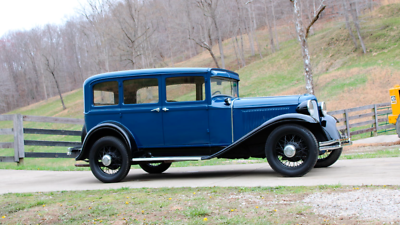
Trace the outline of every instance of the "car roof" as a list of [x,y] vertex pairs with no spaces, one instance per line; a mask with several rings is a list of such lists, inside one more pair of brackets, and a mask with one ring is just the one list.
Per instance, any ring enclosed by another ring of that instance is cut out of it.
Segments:
[[235,79],[239,80],[239,75],[235,72],[223,69],[209,68],[158,68],[156,69],[149,69],[131,70],[112,72],[100,74],[92,76],[85,80],[84,85],[91,83],[95,81],[106,79],[120,77],[129,77],[153,75],[172,74],[180,74],[203,73],[207,73],[212,71],[212,76],[221,76]]

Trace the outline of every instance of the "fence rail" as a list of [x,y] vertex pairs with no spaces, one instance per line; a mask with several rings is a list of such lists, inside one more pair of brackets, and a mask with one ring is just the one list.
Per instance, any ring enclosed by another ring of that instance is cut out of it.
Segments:
[[0,115],[0,121],[13,121],[13,128],[8,128],[0,129],[0,135],[14,135],[14,142],[0,142],[0,148],[14,148],[14,156],[0,156],[0,162],[15,162],[22,163],[24,158],[70,158],[73,156],[69,156],[65,153],[30,152],[25,152],[24,146],[43,146],[70,147],[81,146],[80,142],[51,141],[27,140],[24,139],[24,134],[54,135],[81,136],[81,131],[47,129],[25,128],[23,126],[23,122],[34,122],[53,123],[72,124],[83,125],[85,120],[81,119],[67,118],[53,117],[31,116],[17,114],[13,115]]
[[[345,124],[337,127],[337,128],[345,133],[349,137],[360,134],[372,132],[375,136],[381,130],[385,130],[394,129],[396,125],[388,124],[388,119],[387,115],[392,113],[392,110],[390,109],[391,103],[384,103],[369,105],[347,109],[328,112],[328,114],[336,117],[340,123],[344,123]],[[350,113],[361,113],[354,115],[350,115]],[[359,121],[366,118],[369,120],[363,121]],[[367,110],[371,110],[371,112],[364,112]],[[359,129],[354,129],[351,131],[352,128],[361,128]],[[370,126],[372,127],[365,128],[365,126]],[[383,123],[386,124],[379,125]]]

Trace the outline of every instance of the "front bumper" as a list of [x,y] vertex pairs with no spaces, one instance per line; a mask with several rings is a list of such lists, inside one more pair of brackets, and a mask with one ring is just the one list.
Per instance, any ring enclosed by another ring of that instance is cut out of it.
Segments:
[[338,149],[344,146],[351,145],[352,143],[351,139],[346,137],[343,138],[334,140],[332,140],[323,142],[319,142],[319,150],[322,151],[329,151],[333,150]]

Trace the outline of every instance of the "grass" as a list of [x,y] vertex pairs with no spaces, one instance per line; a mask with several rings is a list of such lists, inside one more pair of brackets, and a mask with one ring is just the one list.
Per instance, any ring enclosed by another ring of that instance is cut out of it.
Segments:
[[352,154],[342,154],[340,158],[341,159],[357,159],[376,158],[385,158],[396,157],[400,157],[400,149],[394,149],[390,150],[379,150],[375,152],[362,153]]
[[[399,190],[398,186],[344,186],[338,185],[326,185],[310,187],[218,187],[196,188],[167,188],[149,189],[145,188],[139,189],[122,188],[115,190],[108,190],[37,193],[21,193],[0,195],[0,224],[7,224],[127,224],[274,224],[291,224],[295,223],[302,224],[321,224],[325,221],[334,221],[340,219],[329,215],[319,215],[315,213],[312,207],[301,202],[307,195],[319,192],[330,193],[348,192],[362,190],[388,189]],[[341,217],[340,222],[344,224],[367,223],[374,222],[350,217]]]

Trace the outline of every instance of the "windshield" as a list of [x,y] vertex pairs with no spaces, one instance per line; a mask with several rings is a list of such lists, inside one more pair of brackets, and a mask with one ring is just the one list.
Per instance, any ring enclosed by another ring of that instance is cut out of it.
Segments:
[[238,81],[233,79],[221,78],[211,78],[211,91],[212,97],[214,96],[221,95],[225,95],[234,97],[238,97]]

